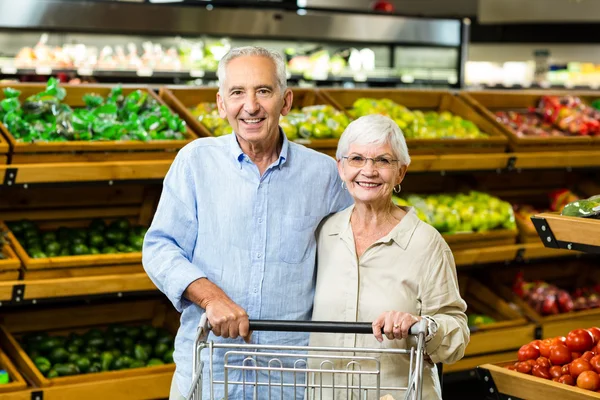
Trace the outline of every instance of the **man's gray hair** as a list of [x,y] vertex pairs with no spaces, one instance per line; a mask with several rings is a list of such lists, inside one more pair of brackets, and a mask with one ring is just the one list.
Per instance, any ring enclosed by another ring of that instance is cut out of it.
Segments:
[[286,68],[284,59],[280,53],[256,46],[247,46],[243,47],[233,48],[219,61],[217,72],[217,76],[219,81],[219,91],[222,92],[222,86],[226,78],[226,67],[230,61],[236,58],[246,56],[259,56],[268,58],[273,62],[275,66],[277,82],[282,93],[286,90],[287,86]]
[[408,150],[405,138],[400,128],[391,118],[378,114],[373,114],[361,117],[349,124],[340,138],[337,149],[336,156],[337,160],[341,160],[341,156],[346,156],[352,143],[363,145],[369,144],[378,145],[389,143],[392,149],[394,158],[399,160],[401,165],[409,165],[411,161]]

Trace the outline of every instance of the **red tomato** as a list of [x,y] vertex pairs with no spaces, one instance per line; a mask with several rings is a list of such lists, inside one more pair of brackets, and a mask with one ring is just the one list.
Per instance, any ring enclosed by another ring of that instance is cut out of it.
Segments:
[[594,343],[594,338],[592,334],[588,330],[582,329],[576,329],[568,333],[566,343],[568,348],[573,352],[578,352],[582,353],[589,350],[593,347]]
[[562,375],[559,379],[559,381],[557,382],[564,384],[572,386],[574,386],[575,382],[572,376],[570,375]]
[[549,358],[553,365],[563,365],[568,363],[572,361],[571,353],[567,347],[563,345],[556,345],[552,347]]
[[553,376],[552,381],[557,382],[559,382],[559,378],[558,377],[554,377]]
[[552,365],[549,359],[545,357],[539,357],[538,359],[537,357],[536,364],[537,364],[549,369]]
[[596,373],[600,373],[600,354],[595,356],[590,360],[590,363],[593,369]]
[[596,372],[590,371],[583,371],[577,379],[577,386],[583,389],[591,390],[596,391],[600,389],[600,378]]
[[549,357],[551,348],[554,344],[552,341],[554,339],[543,339],[539,344],[539,351],[541,356],[545,357]]
[[541,340],[533,340],[533,341],[529,343],[529,344],[533,346],[539,350],[539,345],[540,347]]
[[562,375],[569,375],[570,377],[570,363],[562,366]]
[[583,353],[576,352],[572,352],[571,355],[573,360],[580,358],[581,358],[582,354]]
[[561,344],[566,346],[566,337],[564,336],[560,336],[552,339],[552,343],[555,345],[557,344]]
[[531,367],[535,366],[537,364],[536,361],[537,360],[530,359],[526,361],[530,366],[531,364]]
[[532,368],[531,364],[530,364],[527,362],[521,362],[516,366],[516,370],[521,373],[527,374],[531,374]]
[[571,363],[570,369],[570,373],[572,377],[576,379],[582,372],[592,370],[592,367],[590,363],[586,360],[580,358],[575,360]]
[[591,351],[587,351],[580,357],[582,358],[588,361],[589,361],[593,358],[595,354]]
[[513,365],[508,365],[510,366],[506,366],[505,368],[510,370],[515,371],[516,369],[517,368]]
[[549,370],[549,372],[552,377],[557,379],[558,378],[563,375],[562,373],[562,369],[560,366],[556,365],[554,366],[552,366]]
[[521,346],[521,347],[518,352],[518,360],[521,361],[525,361],[529,359],[537,359],[540,355],[540,353],[538,349],[537,349],[533,346],[529,344]]
[[594,342],[596,345],[599,341],[600,343],[600,328],[596,327],[592,327],[587,329],[592,335],[594,339]]
[[551,376],[548,368],[541,365],[537,365],[533,367],[532,371],[532,375],[545,379],[551,379]]

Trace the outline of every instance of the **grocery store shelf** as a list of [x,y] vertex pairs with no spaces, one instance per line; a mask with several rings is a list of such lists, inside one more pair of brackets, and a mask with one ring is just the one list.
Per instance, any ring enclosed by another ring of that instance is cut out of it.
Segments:
[[165,177],[172,160],[121,161],[99,162],[46,163],[34,164],[22,164],[0,165],[0,177],[4,178],[0,181],[0,185],[10,186],[66,182],[101,182],[106,181],[110,182],[121,180],[159,180]]
[[590,218],[570,217],[549,213],[545,213],[530,217],[544,245],[549,248],[558,249],[575,250],[590,253],[600,254],[600,220]]
[[15,304],[35,304],[53,299],[60,298],[88,297],[98,295],[104,295],[108,297],[113,294],[117,297],[121,297],[127,293],[154,292],[156,288],[145,272],[140,273],[66,278],[54,279],[12,281],[0,282],[0,305]]
[[583,168],[600,167],[600,147],[596,150],[574,151],[548,152],[529,152],[531,153],[520,152],[511,154],[515,157],[514,169],[532,169]]
[[578,253],[557,249],[547,248],[541,243],[524,243],[508,245],[477,248],[461,250],[454,250],[453,253],[455,261],[457,267],[463,267],[475,265],[495,263],[507,263],[550,258],[575,256]]
[[508,153],[485,153],[481,154],[455,154],[433,155],[417,155],[411,156],[410,172],[421,172],[466,171],[503,170],[510,164],[512,155]]

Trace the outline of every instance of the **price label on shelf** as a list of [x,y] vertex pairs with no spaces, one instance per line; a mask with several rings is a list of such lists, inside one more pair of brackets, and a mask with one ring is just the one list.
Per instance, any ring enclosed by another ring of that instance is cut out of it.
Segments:
[[52,73],[52,68],[47,66],[41,66],[35,68],[35,73],[38,75],[51,75]]
[[16,74],[18,70],[15,66],[9,65],[5,66],[4,65],[1,69],[1,72],[4,74]]
[[190,76],[193,78],[201,78],[205,76],[205,74],[204,70],[190,70]]
[[77,74],[80,76],[89,76],[93,75],[93,69],[89,68],[83,68],[83,67],[77,69]]
[[146,69],[140,69],[136,71],[136,74],[141,77],[149,77],[153,75],[153,70],[148,68],[144,68]]

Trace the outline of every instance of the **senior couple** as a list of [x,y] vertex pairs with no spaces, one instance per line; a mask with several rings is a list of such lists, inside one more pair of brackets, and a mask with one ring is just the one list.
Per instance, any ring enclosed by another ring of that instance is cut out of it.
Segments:
[[[144,242],[143,263],[148,275],[182,315],[175,345],[176,370],[169,399],[182,399],[191,391],[193,346],[199,319],[205,312],[212,327],[211,340],[222,342],[286,345],[336,346],[398,348],[406,347],[409,328],[423,317],[429,321],[426,342],[427,361],[424,373],[423,399],[441,399],[441,390],[434,363],[451,363],[461,359],[469,339],[465,303],[460,297],[452,253],[438,232],[419,219],[410,207],[398,207],[392,203],[392,193],[397,192],[411,162],[402,132],[391,119],[376,114],[352,121],[340,139],[335,159],[288,141],[278,125],[280,115],[286,115],[292,107],[293,93],[286,85],[285,66],[282,56],[262,48],[246,47],[231,50],[220,62],[218,69],[219,91],[216,98],[220,115],[233,126],[234,135],[195,140],[180,151],[166,176],[159,205]],[[248,319],[312,320],[372,322],[373,335],[327,334],[310,335],[300,332],[250,332]],[[407,385],[408,360],[402,357],[395,359],[382,358],[382,386]],[[223,377],[223,351],[214,351],[215,379]],[[243,399],[241,388],[230,386],[229,399]],[[224,387],[215,387],[215,399],[222,399]],[[241,375],[229,378],[242,380]]]

